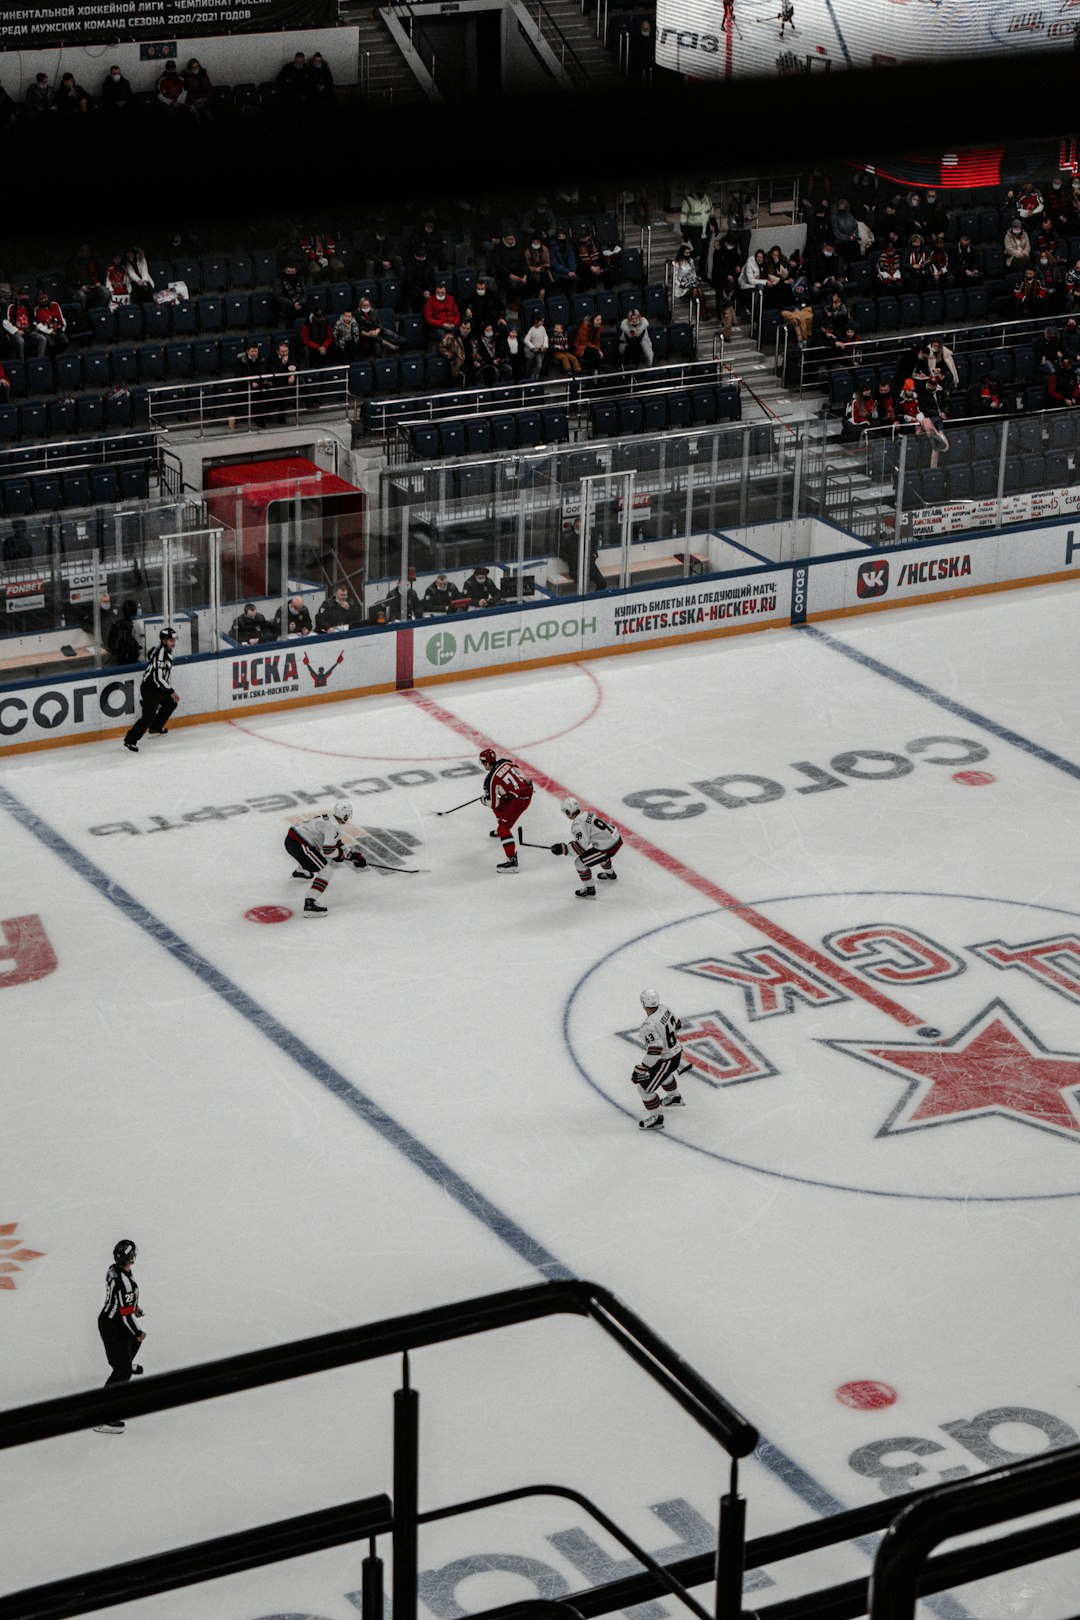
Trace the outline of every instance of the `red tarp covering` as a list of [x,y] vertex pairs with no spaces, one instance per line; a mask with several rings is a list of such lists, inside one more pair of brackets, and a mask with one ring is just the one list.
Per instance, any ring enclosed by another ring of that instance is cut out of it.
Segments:
[[306,500],[323,500],[324,554],[336,554],[340,573],[347,574],[358,591],[362,583],[364,494],[359,488],[320,468],[307,457],[295,456],[213,467],[206,473],[207,505],[214,518],[239,531],[243,542],[240,576],[235,585],[237,596],[265,596],[277,590],[280,583],[274,573],[274,549],[269,546],[267,509],[298,494]]

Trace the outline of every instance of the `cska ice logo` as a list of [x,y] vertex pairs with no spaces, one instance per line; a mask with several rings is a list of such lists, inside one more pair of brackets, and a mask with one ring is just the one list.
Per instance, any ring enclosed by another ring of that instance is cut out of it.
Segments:
[[810,1185],[902,1198],[989,1201],[1080,1196],[1080,914],[995,899],[861,891],[857,894],[772,898],[667,924],[612,951],[584,976],[571,994],[564,1022],[570,1052],[581,1076],[616,1108],[634,1115],[625,1042],[636,1044],[637,1030],[612,1028],[611,1009],[632,1003],[638,982],[658,982],[661,997],[682,1019],[681,1041],[693,1068],[682,1086],[689,1105],[664,1135],[672,1147]]

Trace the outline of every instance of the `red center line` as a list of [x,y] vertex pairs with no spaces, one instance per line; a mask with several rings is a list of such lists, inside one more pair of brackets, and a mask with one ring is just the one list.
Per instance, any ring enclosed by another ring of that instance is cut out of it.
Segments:
[[[907,1028],[919,1028],[925,1021],[872,985],[866,983],[804,941],[690,867],[637,832],[614,819],[608,810],[582,802],[585,808],[594,810],[618,830],[626,844],[719,906],[748,923],[775,944],[780,945],[839,988],[864,1001]],[[399,695],[467,740],[478,750],[498,746],[492,739],[416,689],[404,689]],[[529,774],[535,785],[559,799],[572,795],[571,790],[515,755],[507,755]]]

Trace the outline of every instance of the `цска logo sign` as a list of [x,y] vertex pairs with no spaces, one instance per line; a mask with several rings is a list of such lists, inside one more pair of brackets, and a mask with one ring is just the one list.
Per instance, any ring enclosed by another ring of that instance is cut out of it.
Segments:
[[882,596],[888,590],[889,580],[889,563],[885,560],[875,560],[862,563],[858,570],[856,590],[859,598],[869,598]]
[[681,1087],[688,1107],[667,1118],[663,1151],[687,1151],[808,1185],[921,1200],[990,1201],[1080,1196],[1080,914],[1026,902],[886,890],[757,898],[665,924],[606,954],[573,989],[565,1017],[566,1038],[577,1069],[591,1087],[632,1121],[638,1111],[625,1018],[639,982],[653,983],[682,1021],[681,1042],[692,1067]]

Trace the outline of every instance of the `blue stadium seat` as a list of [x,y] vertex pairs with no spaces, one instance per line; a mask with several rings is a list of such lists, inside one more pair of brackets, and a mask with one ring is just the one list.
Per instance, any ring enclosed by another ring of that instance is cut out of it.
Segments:
[[1076,419],[1073,412],[1065,410],[1052,415],[1049,420],[1050,446],[1053,451],[1070,451],[1076,443]]
[[363,361],[350,363],[348,384],[350,393],[354,396],[363,397],[369,396],[372,392],[374,384],[374,376],[371,363]]
[[[1047,486],[1046,459],[1041,452],[1027,454],[1019,458],[1021,464],[1022,488],[1026,491],[1038,490]],[[1008,473],[1008,461],[1013,458],[1007,458],[1007,475]]]
[[717,418],[721,421],[741,420],[742,411],[740,389],[736,386],[719,385],[716,390],[717,408]]
[[141,341],[144,335],[144,318],[142,305],[133,304],[119,307],[115,313],[115,330],[118,341],[132,343]]
[[717,408],[715,387],[695,387],[690,389],[690,393],[693,416],[694,426],[710,424],[716,420]]
[[853,300],[851,307],[852,322],[859,332],[866,333],[876,330],[877,320],[877,307],[875,301],[868,297],[858,297]]
[[1069,485],[1073,480],[1067,453],[1062,450],[1055,449],[1048,452],[1045,458],[1046,487],[1056,489],[1063,488]]
[[668,416],[669,424],[672,429],[687,428],[693,424],[693,409],[689,391],[685,390],[678,390],[670,395],[668,399]]
[[900,312],[900,324],[904,327],[916,327],[922,323],[922,302],[918,294],[902,294],[899,300]]
[[4,512],[8,517],[28,515],[34,510],[31,486],[28,478],[6,478],[2,484]]
[[538,448],[543,442],[543,429],[542,420],[539,410],[524,410],[516,413],[518,443],[521,448]]
[[453,278],[453,296],[461,309],[474,295],[476,288],[476,272],[468,268],[455,270]]
[[642,401],[644,422],[644,431],[649,434],[660,433],[666,429],[668,422],[667,397],[662,394],[644,396]]
[[115,340],[116,332],[114,312],[107,307],[102,308],[90,308],[87,313],[94,342],[101,343],[110,343]]
[[576,329],[584,319],[593,317],[596,312],[595,301],[592,294],[573,294],[571,301],[571,322]]
[[599,290],[594,294],[596,310],[609,325],[613,323],[617,324],[619,317],[619,302],[618,295],[613,291]]
[[125,391],[118,394],[109,394],[104,400],[106,426],[114,428],[130,428],[132,421],[132,412],[130,392]]
[[53,361],[50,357],[43,356],[25,361],[26,375],[26,390],[28,394],[51,393],[56,387]]
[[110,353],[111,379],[113,383],[132,383],[138,379],[138,352],[133,345],[116,345]]
[[211,339],[198,339],[190,346],[192,375],[205,376],[218,374],[220,367],[220,351],[218,341]]
[[441,452],[443,456],[463,456],[466,452],[466,443],[464,425],[459,422],[448,422],[441,425],[439,431]]
[[148,476],[146,467],[142,465],[127,464],[119,467],[120,495],[123,500],[144,500],[148,498]]
[[396,359],[378,359],[373,362],[374,390],[376,395],[395,393],[399,391],[400,383],[400,375],[399,364]]
[[958,465],[968,462],[971,458],[972,440],[972,433],[970,429],[954,428],[950,426],[948,430],[949,446],[949,468],[950,472]]
[[104,402],[100,396],[84,394],[76,400],[76,422],[79,433],[92,433],[100,431],[104,426]]
[[1015,494],[1020,492],[1023,483],[1022,458],[1016,455],[1007,455],[1005,460],[1004,481],[1004,494]]
[[966,290],[966,315],[968,320],[980,320],[986,318],[988,307],[988,297],[985,287],[971,287]]
[[46,407],[43,402],[27,402],[18,406],[19,434],[20,439],[45,436],[47,430],[47,416]]
[[940,324],[943,318],[944,310],[944,302],[941,292],[927,292],[922,295],[922,319],[924,324],[931,326]]
[[491,420],[492,442],[493,450],[497,451],[514,450],[517,446],[517,423],[514,413],[507,412],[494,416]]
[[176,341],[168,343],[165,347],[167,376],[172,379],[189,377],[191,370],[191,345],[187,342]]
[[398,362],[400,377],[400,388],[407,390],[423,390],[426,386],[426,375],[424,357],[420,355],[406,355]]
[[46,408],[49,437],[54,438],[70,435],[74,432],[75,422],[75,403],[72,399],[62,400],[49,400]]
[[557,322],[562,324],[568,331],[571,321],[571,301],[565,294],[550,294],[546,301],[546,309],[548,320],[552,325]]
[[163,380],[165,375],[165,346],[160,343],[148,343],[141,346],[138,352],[139,376],[141,381],[150,382]]
[[468,454],[487,455],[492,451],[492,440],[491,425],[487,417],[475,417],[467,420],[465,424],[466,449]]
[[119,498],[119,479],[116,470],[111,467],[95,467],[90,470],[90,481],[94,504],[114,504]]
[[329,317],[333,322],[346,310],[351,310],[355,308],[352,289],[352,284],[349,280],[331,283],[328,288],[328,309]]
[[456,494],[463,499],[473,499],[490,494],[492,485],[492,468],[488,465],[475,466],[465,465],[455,469]]
[[964,321],[966,317],[966,299],[964,290],[960,288],[954,288],[946,291],[944,295],[944,319],[946,323],[953,324]]
[[82,471],[70,471],[62,473],[61,477],[63,504],[67,510],[92,505],[90,482],[88,474]]
[[249,320],[252,327],[259,329],[272,326],[275,322],[276,306],[273,293],[256,291],[250,294],[249,303]]
[[606,438],[615,436],[619,432],[617,407],[614,403],[606,401],[595,401],[590,407],[591,435],[595,438]]
[[378,285],[378,304],[386,306],[396,311],[400,308],[402,291],[400,282],[394,277],[380,278]]
[[1031,413],[1047,410],[1047,394],[1045,385],[1028,386],[1024,391],[1024,411]]
[[688,322],[675,321],[668,328],[668,357],[673,360],[681,358],[690,358],[692,351],[692,331]]
[[197,331],[197,305],[194,299],[179,301],[169,306],[171,331],[175,338],[194,336]]
[[170,334],[170,326],[168,306],[151,303],[143,305],[143,329],[147,339],[157,341],[165,341]]
[[272,286],[275,280],[277,272],[277,256],[272,250],[258,250],[251,253],[251,260],[254,278],[254,285],[259,288]]
[[541,409],[541,413],[544,443],[550,445],[569,442],[569,426],[566,410],[561,407],[546,407]]
[[426,330],[422,314],[403,313],[396,316],[396,329],[403,341],[403,346],[406,351],[412,350],[423,351],[426,345]]
[[200,260],[193,258],[180,258],[172,261],[172,275],[169,280],[185,282],[192,299],[196,297],[202,292],[202,274]]
[[641,402],[637,399],[621,400],[617,403],[617,413],[618,431],[620,435],[640,433],[643,429],[644,423],[644,414]]
[[876,298],[878,329],[884,331],[896,330],[900,322],[900,309],[898,300],[895,296],[886,295]]
[[2,405],[0,409],[0,443],[10,443],[18,437],[18,415],[16,406]]
[[948,498],[952,501],[967,501],[972,499],[972,472],[970,466],[953,466],[950,459],[947,475]]
[[225,295],[221,300],[223,315],[223,326],[229,330],[242,330],[247,328],[251,320],[250,296],[245,292],[233,292]]
[[987,424],[973,428],[972,447],[971,454],[973,460],[993,460],[998,456],[1000,449],[999,431],[996,427]]
[[227,260],[228,270],[228,284],[233,289],[249,289],[253,284],[254,275],[252,261],[249,255],[243,252],[230,253]]
[[1026,455],[1041,454],[1043,446],[1041,419],[1036,418],[1010,423],[1010,436],[1009,441],[1010,449],[1015,451],[1019,445],[1020,452]]
[[413,459],[425,461],[436,459],[441,453],[441,448],[438,428],[429,424],[415,425],[410,430]]
[[640,247],[623,247],[619,260],[620,279],[627,282],[641,283],[643,274],[643,263]]
[[59,475],[42,475],[30,478],[33,505],[36,511],[60,511],[63,505],[63,493]]
[[1034,348],[1025,345],[1016,347],[1011,351],[1013,364],[1012,377],[1018,383],[1028,384],[1034,379],[1036,372],[1036,357]]
[[228,285],[228,264],[225,256],[211,255],[204,255],[201,260],[201,282],[204,293],[223,293]]
[[444,356],[439,354],[428,354],[425,360],[425,370],[429,388],[436,390],[448,387],[451,380],[451,374],[449,364]]
[[196,307],[198,328],[200,332],[220,332],[223,326],[224,314],[222,297],[214,295],[203,295],[196,300]]

